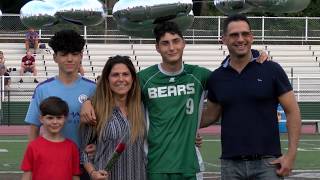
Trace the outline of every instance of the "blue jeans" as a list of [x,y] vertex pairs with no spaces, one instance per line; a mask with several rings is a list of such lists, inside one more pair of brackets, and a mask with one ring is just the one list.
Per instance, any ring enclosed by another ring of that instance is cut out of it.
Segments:
[[280,180],[284,179],[284,178],[277,175],[276,173],[277,165],[273,165],[269,163],[277,158],[263,158],[265,159],[257,160],[237,160],[221,159],[221,176],[222,180]]

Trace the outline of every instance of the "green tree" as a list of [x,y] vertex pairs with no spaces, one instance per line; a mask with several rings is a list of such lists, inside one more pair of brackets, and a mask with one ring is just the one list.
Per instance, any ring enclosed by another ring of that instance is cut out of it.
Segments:
[[[252,13],[248,13],[248,15],[259,16],[269,16],[273,17],[277,16],[281,16],[300,17],[306,17],[304,16],[313,17],[320,17],[320,1],[318,0],[311,0],[311,1],[308,7],[302,11],[300,12],[292,13],[288,13],[280,14],[267,12],[261,13],[256,12]],[[209,10],[208,12],[202,12],[201,15],[219,16],[224,15],[224,14],[217,9],[212,1],[210,1],[208,2]]]

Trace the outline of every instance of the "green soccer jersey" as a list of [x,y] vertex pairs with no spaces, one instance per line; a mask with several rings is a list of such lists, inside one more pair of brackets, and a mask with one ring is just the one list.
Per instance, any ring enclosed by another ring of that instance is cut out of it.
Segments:
[[173,74],[169,74],[162,70],[160,65],[154,65],[138,73],[141,85],[143,102],[146,109],[146,115],[148,126],[148,158],[147,169],[149,173],[195,173],[199,171],[199,166],[195,146],[195,137],[199,123],[206,85],[210,72],[209,70],[198,66],[185,64],[180,72]]

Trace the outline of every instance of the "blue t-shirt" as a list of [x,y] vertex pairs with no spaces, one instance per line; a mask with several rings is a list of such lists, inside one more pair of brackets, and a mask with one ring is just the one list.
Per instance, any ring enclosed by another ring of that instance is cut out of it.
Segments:
[[59,97],[65,101],[66,101],[69,107],[69,113],[68,118],[62,130],[62,134],[67,138],[72,140],[79,146],[80,143],[78,130],[80,122],[80,114],[79,114],[82,103],[89,97],[90,97],[94,94],[96,86],[94,82],[83,77],[79,77],[74,83],[70,85],[66,85],[61,82],[57,77],[53,77],[39,84],[35,90],[24,122],[35,125],[39,127],[42,125],[39,119],[40,113],[39,106],[42,101],[46,98],[50,96],[55,96]]

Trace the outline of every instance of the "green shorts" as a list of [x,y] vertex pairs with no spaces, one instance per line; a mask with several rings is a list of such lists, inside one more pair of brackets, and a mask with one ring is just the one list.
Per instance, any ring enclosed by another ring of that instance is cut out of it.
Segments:
[[192,173],[191,174],[183,173],[147,173],[148,178],[146,179],[151,180],[197,180],[196,174]]

